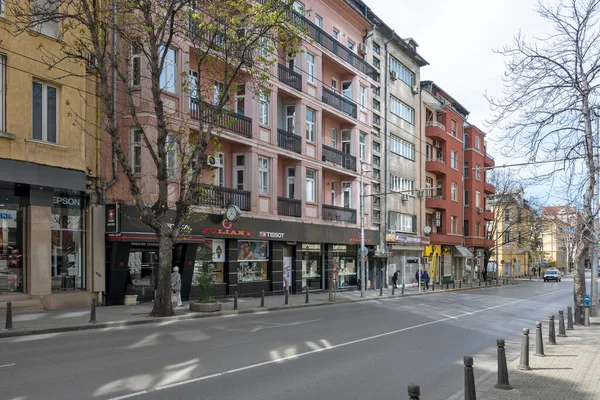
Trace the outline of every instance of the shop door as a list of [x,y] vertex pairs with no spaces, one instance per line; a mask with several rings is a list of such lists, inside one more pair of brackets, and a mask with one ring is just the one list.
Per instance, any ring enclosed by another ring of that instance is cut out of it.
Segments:
[[[293,276],[295,275],[293,272],[294,264],[293,259],[294,247],[292,246],[285,245],[283,251],[283,271],[284,291],[287,286],[287,288],[289,293],[294,293],[295,287]],[[273,288],[274,291],[279,289]]]
[[0,207],[0,294],[5,293],[14,293],[23,292],[24,284],[23,262],[22,223],[22,211],[17,205],[3,204]]
[[147,300],[145,301],[154,300],[154,293],[157,282],[159,260],[158,249],[134,249],[130,251],[128,268],[131,276],[131,281],[127,280],[126,286],[131,285],[131,288],[126,287],[126,293],[131,290],[132,294],[137,294],[140,301]]

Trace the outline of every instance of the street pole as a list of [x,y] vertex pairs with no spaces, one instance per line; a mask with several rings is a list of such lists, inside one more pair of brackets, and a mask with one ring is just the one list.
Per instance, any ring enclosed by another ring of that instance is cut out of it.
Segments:
[[365,247],[364,240],[364,197],[363,174],[363,165],[361,162],[360,187],[360,251],[359,251],[361,258],[360,272],[361,276],[361,297],[364,297],[365,293],[365,256],[363,252]]
[[590,282],[591,291],[590,293],[591,301],[590,314],[593,318],[598,316],[598,287],[596,281],[598,277],[598,240],[597,233],[598,227],[597,225],[596,210],[600,205],[600,186],[598,170],[600,166],[600,157],[598,153],[600,152],[600,116],[598,113],[598,109],[596,108],[595,116],[596,120],[596,171],[595,175],[596,181],[595,196],[592,197],[595,198],[595,208],[592,210],[594,217],[593,223],[594,229],[592,233],[595,239],[592,244],[591,259],[592,257],[591,264],[592,268]]

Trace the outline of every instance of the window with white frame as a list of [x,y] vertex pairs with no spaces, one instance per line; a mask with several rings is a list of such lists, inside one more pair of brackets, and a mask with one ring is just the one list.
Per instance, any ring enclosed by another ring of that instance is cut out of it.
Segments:
[[458,228],[457,220],[457,216],[451,216],[451,233],[456,234],[458,233],[457,226]]
[[241,115],[245,115],[245,93],[246,85],[244,84],[237,84],[236,87],[235,108],[236,113]]
[[339,30],[335,29],[333,29],[332,34],[333,38],[339,41],[339,36],[340,34]]
[[373,66],[378,69],[380,69],[380,65],[381,65],[379,58],[378,58],[374,56],[373,55],[372,61],[373,59]]
[[404,193],[405,194],[414,196],[415,185],[415,181],[405,178],[400,177],[390,173],[390,182],[389,184],[390,190]]
[[305,7],[303,3],[298,1],[293,1],[293,10],[302,15],[304,14]]
[[458,201],[458,192],[457,183],[452,182],[451,187],[451,197],[452,201]]
[[359,159],[362,160],[366,160],[366,134],[360,131],[359,136]]
[[389,227],[390,231],[397,232],[412,233],[416,233],[416,216],[404,214],[396,212],[389,212]]
[[295,167],[288,167],[287,170],[287,180],[286,193],[286,197],[289,199],[295,199],[295,175],[296,171]]
[[415,146],[414,144],[399,138],[395,136],[391,135],[390,142],[390,151],[401,156],[409,159],[415,161]]
[[306,168],[306,201],[309,202],[316,202],[316,170]]
[[131,147],[130,160],[132,172],[135,174],[140,174],[142,161],[143,132],[137,129],[132,131],[131,136]]
[[455,151],[451,151],[451,166],[453,169],[457,169],[457,152]]
[[306,140],[312,143],[314,143],[315,142],[316,132],[315,133],[316,125],[316,111],[309,108],[307,108],[306,111]]
[[58,88],[44,83],[34,81],[33,86],[32,107],[33,113],[32,124],[33,122],[32,139],[43,141],[54,143],[58,143],[58,110],[59,98]]
[[342,182],[342,206],[345,208],[352,208],[352,184],[349,182]]
[[167,174],[169,179],[173,179],[176,177],[177,169],[177,159],[176,152],[177,152],[175,136],[172,134],[168,134],[166,140],[165,148],[166,152],[166,164]]
[[463,177],[465,178],[469,178],[469,164],[468,162],[464,162],[463,171]]
[[240,190],[244,190],[245,172],[245,154],[235,154],[233,157],[234,161],[233,182],[234,188]]
[[315,17],[315,26],[316,24],[319,28],[323,29],[324,25],[323,22],[323,18],[319,15],[316,14]]
[[504,232],[504,244],[507,244],[511,242],[510,231],[508,231],[508,230]]
[[263,125],[269,125],[269,111],[270,105],[269,94],[268,90],[264,89],[260,89],[259,98],[260,107],[259,112],[259,123]]
[[372,49],[374,53],[379,54],[380,54],[380,45],[375,42],[372,42]]
[[381,150],[381,146],[379,142],[375,141],[373,141],[372,146],[373,151],[380,152]]
[[390,55],[390,71],[394,71],[397,75],[400,80],[405,83],[411,87],[415,85],[415,76],[413,72],[409,70],[409,69],[396,59]]
[[269,159],[264,157],[258,157],[259,181],[259,194],[269,194]]
[[306,53],[307,55],[307,81],[313,83],[315,83],[315,57],[314,55],[310,53]]
[[479,151],[480,149],[480,138],[477,136],[475,136],[475,149]]
[[392,113],[398,116],[408,122],[414,125],[415,119],[415,112],[413,108],[407,105],[395,97],[390,94],[390,108]]
[[337,204],[337,183],[336,181],[332,181],[331,184],[331,205],[336,206]]
[[[5,87],[6,81],[6,56],[0,53],[0,131],[6,131],[5,109],[6,111],[6,91]],[[1,4],[3,0],[0,0],[0,11],[2,11]]]
[[139,48],[136,46],[131,46],[130,51],[130,83],[132,87],[139,87],[141,83],[141,56]]
[[477,221],[476,224],[475,236],[477,237],[481,237],[481,233],[480,235],[481,229],[481,222],[479,221]]
[[269,41],[267,38],[263,37],[259,39],[259,53],[261,58],[265,60],[268,60],[270,56],[270,50]]
[[[162,90],[173,93],[176,93],[177,73],[177,51],[174,49],[169,47],[166,51],[162,70],[160,76],[160,85]],[[161,46],[161,58],[166,48],[162,47]]]
[[348,39],[347,46],[351,51],[354,51],[355,47],[355,43],[353,41],[349,40]]
[[468,205],[469,203],[469,192],[470,191],[466,190],[464,192],[464,205]]
[[213,84],[213,104],[217,105],[223,95],[224,89],[224,83],[219,81],[215,80]]
[[476,191],[476,208],[481,208],[481,196],[480,192]]
[[[60,30],[60,22],[58,18],[57,19],[49,20],[46,16],[56,15],[61,2],[48,0],[39,0],[35,1],[32,1],[32,10],[34,18],[33,27],[40,33],[47,36],[55,38],[59,38]],[[4,0],[0,0],[0,10],[4,12]]]
[[218,163],[214,170],[215,175],[214,176],[214,182],[215,186],[224,187],[225,185],[225,155],[222,153],[217,153],[216,156]]
[[476,171],[475,169],[476,175],[476,180],[480,181],[481,179],[481,169],[480,164],[476,164]]
[[457,121],[453,120],[451,120],[451,133],[455,138],[457,135]]
[[337,149],[338,145],[338,137],[337,128],[333,127],[331,129],[331,144],[332,148]]
[[367,88],[361,85],[359,87],[359,100],[361,108],[364,109],[366,108],[367,96]]

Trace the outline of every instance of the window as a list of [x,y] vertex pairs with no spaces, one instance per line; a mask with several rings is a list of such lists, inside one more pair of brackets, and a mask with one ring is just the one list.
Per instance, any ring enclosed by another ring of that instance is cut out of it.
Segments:
[[340,34],[339,30],[333,29],[332,34],[333,38],[339,41],[339,34]]
[[481,208],[481,196],[480,192],[477,191],[476,194],[476,205],[475,203],[477,209]]
[[306,169],[306,201],[309,202],[316,202],[316,171],[312,169]]
[[338,138],[337,129],[335,128],[331,128],[331,142],[332,148],[337,149],[338,143]]
[[415,181],[410,179],[404,178],[391,174],[390,175],[390,179],[389,186],[391,191],[402,192],[408,195],[414,195],[415,185]]
[[458,194],[457,183],[453,182],[452,181],[451,188],[451,197],[452,201],[458,201]]
[[379,142],[375,141],[373,141],[372,146],[373,151],[380,152],[381,150],[381,146]]
[[463,145],[464,150],[469,148],[469,137],[466,133],[464,136]]
[[143,135],[142,131],[138,130],[133,130],[131,137],[131,150],[130,161],[133,174],[141,174],[142,150],[142,145]]
[[380,177],[380,170],[378,169],[373,169],[372,177],[375,179],[379,179]]
[[259,40],[259,49],[260,57],[265,60],[268,60],[270,56],[271,51],[268,38],[262,37]]
[[307,107],[306,112],[306,140],[312,143],[316,142],[315,141],[315,137],[316,115],[316,111],[313,110]]
[[480,164],[476,164],[476,178],[479,182],[481,179],[481,171]]
[[295,105],[287,105],[286,108],[286,126],[287,132],[296,134],[295,133]]
[[372,45],[372,49],[374,53],[379,54],[380,54],[380,45],[375,42],[373,42]]
[[259,100],[260,104],[259,115],[259,123],[263,125],[269,125],[269,112],[270,104],[269,95],[268,91],[264,89],[260,89]]
[[380,68],[380,62],[379,58],[378,58],[374,56],[373,57],[373,66],[378,69]]
[[415,112],[414,109],[393,96],[390,96],[390,102],[391,112],[396,115],[408,122],[414,125]]
[[378,86],[373,86],[372,89],[373,94],[379,96],[380,94],[380,87]]
[[236,87],[235,112],[241,115],[245,115],[245,84],[238,84]]
[[[48,20],[48,16],[58,13],[58,8],[61,2],[46,0],[40,0],[36,1],[32,1],[32,8],[34,19],[39,19],[39,22],[34,22],[34,26],[41,34],[58,39],[60,32],[60,22],[58,19]],[[5,0],[0,0],[0,11],[3,11],[3,16],[5,16],[4,4]]]
[[464,192],[464,205],[468,205],[469,203],[469,192],[470,191],[466,190]]
[[505,222],[509,222],[510,220],[510,210],[508,209],[507,208],[504,212],[504,220]]
[[451,216],[451,233],[456,234],[458,233],[457,228],[457,217],[455,216]]
[[304,14],[304,4],[298,1],[294,1],[293,4],[293,10],[302,15]]
[[381,123],[380,116],[376,114],[373,114],[373,124],[377,125],[381,125],[379,124]]
[[350,81],[342,81],[342,92],[343,96],[348,97],[346,98],[352,99],[352,82]]
[[360,131],[359,136],[359,159],[361,160],[365,160],[366,158],[366,134]]
[[337,187],[336,189],[337,182],[333,181],[331,183],[331,205],[336,206],[337,202]]
[[213,89],[213,102],[216,106],[220,101],[224,91],[224,86],[223,82],[215,81],[214,80]]
[[321,16],[317,15],[315,15],[315,23],[319,28],[323,29],[323,18]]
[[[177,62],[176,61],[177,54],[176,49],[168,48],[165,55],[163,67],[161,71],[160,78],[160,85],[162,90],[167,91],[172,93],[176,93]],[[161,58],[165,50],[162,46],[161,51]]]
[[374,110],[379,111],[380,109],[380,101],[376,100],[377,99],[373,99],[373,108]]
[[350,154],[351,152],[351,142],[352,144],[351,137],[351,131],[347,129],[343,129],[341,132],[342,140],[342,147],[341,149],[343,153]]
[[352,206],[352,196],[351,183],[349,182],[342,182],[342,206],[345,208],[351,208]]
[[432,189],[433,185],[433,179],[430,177],[426,177],[425,183],[426,193],[426,197],[433,197],[433,193],[431,189]]
[[457,169],[457,152],[455,151],[451,151],[451,166],[453,169]]
[[355,45],[355,43],[350,40],[348,40],[347,45],[348,48],[352,51],[354,51]]
[[338,91],[338,83],[336,79],[332,78],[331,85],[332,91],[335,93],[339,92]]
[[372,160],[373,160],[373,164],[377,166],[380,166],[381,162],[380,161],[380,157],[375,155],[373,155]]
[[504,234],[504,243],[506,244],[510,243],[511,240],[510,235],[510,231],[505,231]]
[[295,197],[295,171],[296,173],[295,167],[289,167],[291,168],[287,168],[287,180],[286,193],[286,197],[289,199],[294,199]]
[[392,135],[390,141],[390,151],[401,156],[409,159],[415,161],[415,144],[411,143]]
[[307,81],[313,83],[315,83],[315,57],[312,53],[307,53]]
[[167,174],[169,179],[174,179],[176,176],[176,155],[177,153],[175,136],[171,134],[168,134],[166,140],[165,146],[166,154],[166,164]]
[[477,135],[475,138],[475,149],[479,151],[480,149],[480,139]]
[[258,157],[259,179],[259,194],[269,194],[269,159],[262,157]]
[[416,233],[416,216],[398,213],[396,212],[389,212],[389,227],[390,231],[395,231],[407,233]]
[[[6,57],[2,54],[0,54],[0,131],[6,131],[5,110],[6,110],[5,105],[5,100],[6,94],[5,90],[6,76]],[[2,0],[0,0],[0,13],[2,10]]]
[[225,176],[224,157],[225,157],[223,153],[219,153],[215,155],[218,160],[218,166],[214,169],[215,173],[214,178],[215,179],[214,183],[216,186],[223,187],[225,186]]
[[359,88],[359,99],[360,105],[362,109],[366,109],[367,93],[367,88],[361,85]]
[[141,56],[139,50],[136,46],[131,46],[130,53],[130,83],[132,87],[139,87],[141,83]]
[[463,176],[466,178],[470,177],[469,176],[469,164],[468,162],[464,162],[463,172]]
[[245,156],[242,154],[235,154],[234,157],[234,169],[233,182],[234,188],[240,190],[244,190],[245,172]]
[[399,79],[411,87],[415,85],[414,73],[396,59],[390,56],[390,71],[395,71]]
[[451,132],[452,136],[456,137],[457,135],[457,122],[455,120],[451,120]]
[[476,222],[476,227],[475,236],[477,237],[481,237],[481,233],[480,235],[481,229],[481,222],[479,221]]
[[32,138],[38,140],[54,143],[58,143],[57,132],[58,134],[58,88],[39,82],[33,82],[33,93],[32,106],[33,114],[32,119],[33,127]]

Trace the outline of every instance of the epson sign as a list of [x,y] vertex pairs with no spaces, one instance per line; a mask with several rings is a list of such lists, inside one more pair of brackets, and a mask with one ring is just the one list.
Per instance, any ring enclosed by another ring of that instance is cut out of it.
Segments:
[[81,207],[81,198],[71,197],[54,196],[53,201],[54,205],[57,205],[61,207]]

